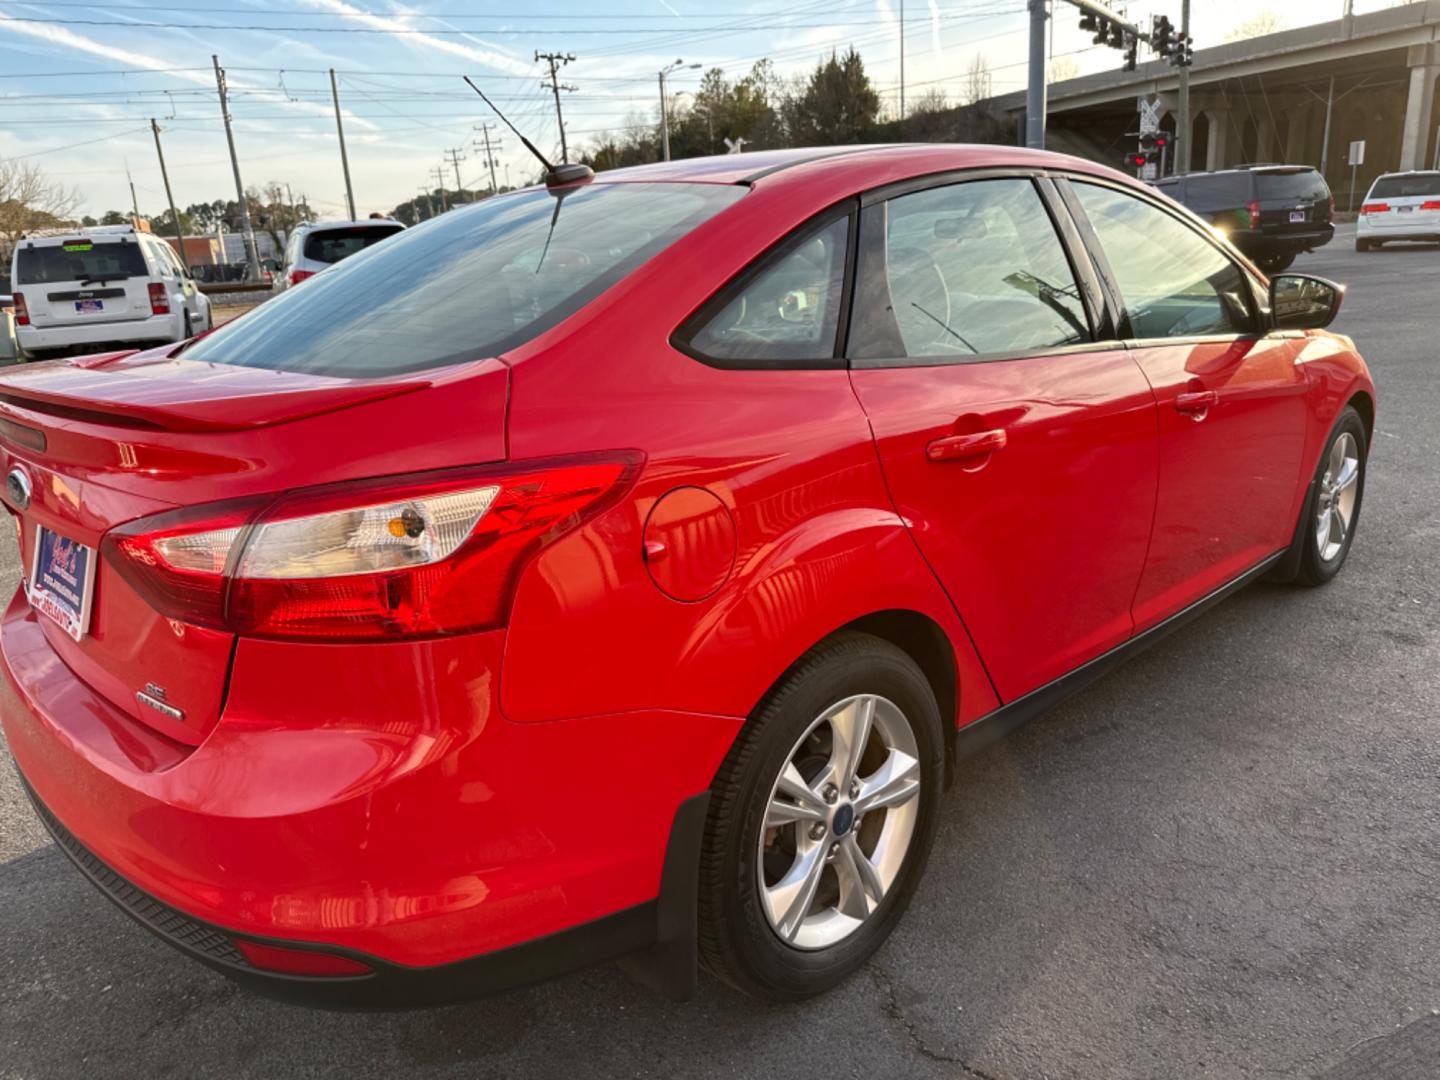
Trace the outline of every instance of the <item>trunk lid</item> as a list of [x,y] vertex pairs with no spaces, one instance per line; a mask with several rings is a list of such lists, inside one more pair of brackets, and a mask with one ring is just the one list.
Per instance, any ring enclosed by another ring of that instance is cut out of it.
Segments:
[[[0,459],[7,507],[17,519],[27,587],[35,567],[40,529],[89,549],[94,568],[88,619],[78,640],[42,611],[34,613],[52,649],[73,674],[136,719],[178,742],[196,746],[220,717],[235,635],[166,619],[100,556],[101,539],[115,526],[180,507],[359,478],[504,459],[508,368],[492,359],[393,380],[346,379],[187,361],[171,350],[12,367],[0,373]],[[29,505],[7,481],[16,471],[24,474]]]

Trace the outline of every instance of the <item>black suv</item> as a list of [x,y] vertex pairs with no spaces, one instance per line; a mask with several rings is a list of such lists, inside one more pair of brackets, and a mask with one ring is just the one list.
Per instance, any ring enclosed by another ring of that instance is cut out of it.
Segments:
[[1333,197],[1322,175],[1311,166],[1253,165],[1226,170],[1165,178],[1154,186],[1225,232],[1231,241],[1265,272],[1272,275],[1288,267],[1298,253],[1322,247],[1333,239]]

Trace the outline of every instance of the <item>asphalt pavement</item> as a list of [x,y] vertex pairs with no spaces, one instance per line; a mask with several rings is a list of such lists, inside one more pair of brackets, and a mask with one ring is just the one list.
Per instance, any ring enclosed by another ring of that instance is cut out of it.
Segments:
[[[788,1008],[756,1005],[703,976],[698,998],[680,1005],[655,997],[609,965],[478,1003],[404,1014],[331,1014],[259,1000],[170,950],[109,905],[56,850],[24,802],[7,759],[0,767],[0,1077],[368,1077],[870,1077],[1091,1078],[1311,1077],[1416,1080],[1440,1075],[1440,678],[1440,246],[1356,254],[1350,225],[1331,246],[1294,265],[1351,285],[1337,329],[1355,338],[1379,383],[1378,424],[1358,536],[1343,574],[1326,589],[1254,585],[958,771],[926,880],[900,929],[867,969],[824,999]],[[0,580],[19,574],[8,539]]]

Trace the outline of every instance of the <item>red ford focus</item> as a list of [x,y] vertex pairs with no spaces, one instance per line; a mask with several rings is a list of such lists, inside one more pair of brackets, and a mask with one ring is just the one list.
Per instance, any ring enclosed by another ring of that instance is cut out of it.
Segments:
[[1062,156],[993,147],[911,146],[747,154],[584,177],[467,206],[365,252],[187,347],[9,368],[0,379],[0,465],[27,575],[0,622],[3,730],[41,817],[83,872],[135,918],[197,959],[270,993],[347,1005],[448,1000],[619,956],[649,982],[683,994],[701,964],[738,989],[776,1000],[820,992],[857,968],[893,928],[923,872],[951,760],[1015,726],[1243,584],[1263,575],[1321,585],[1342,567],[1357,527],[1376,396],[1350,340],[1324,331],[1342,300],[1339,286],[1297,274],[1268,281],[1185,210],[1110,170]]

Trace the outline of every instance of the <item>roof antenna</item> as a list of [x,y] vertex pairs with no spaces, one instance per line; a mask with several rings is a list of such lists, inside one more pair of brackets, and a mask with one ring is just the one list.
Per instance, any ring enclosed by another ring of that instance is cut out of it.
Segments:
[[590,167],[580,163],[568,163],[552,164],[500,111],[468,76],[461,76],[464,80],[519,139],[524,146],[545,167],[545,182],[547,187],[554,187],[584,182],[593,178],[594,172]]

